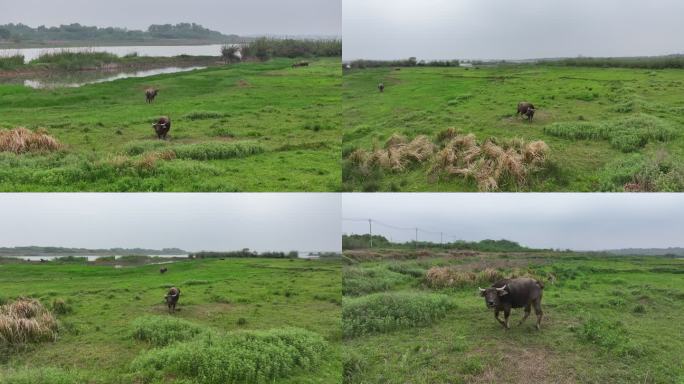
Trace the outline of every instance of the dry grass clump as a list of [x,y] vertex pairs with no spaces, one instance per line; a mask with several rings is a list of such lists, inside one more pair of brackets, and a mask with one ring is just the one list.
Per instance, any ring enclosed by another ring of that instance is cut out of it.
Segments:
[[176,153],[172,150],[165,150],[161,151],[144,153],[135,163],[136,167],[142,170],[151,170],[155,169],[158,161],[172,160],[176,158]]
[[41,129],[32,131],[23,127],[19,127],[11,130],[0,130],[0,151],[11,152],[19,154],[29,152],[42,152],[59,150],[62,146],[58,140],[51,136]]
[[436,155],[430,173],[433,176],[445,175],[449,176],[454,175],[475,180],[480,190],[487,191],[499,190],[500,185],[506,182],[511,182],[519,186],[524,185],[527,181],[529,174],[543,167],[547,160],[549,148],[543,141],[526,142],[521,139],[512,139],[499,143],[492,139],[487,139],[480,145],[473,134],[463,135],[455,134]]
[[411,165],[424,162],[432,156],[435,146],[427,136],[421,135],[416,137],[410,141],[405,137],[394,133],[386,142],[384,148],[367,151],[358,149],[349,155],[348,160],[354,165],[358,167],[367,169],[376,167],[397,172],[401,172]]
[[466,271],[453,267],[446,267],[432,267],[426,272],[425,279],[427,285],[433,288],[439,288],[456,287],[458,288],[475,286],[485,284],[491,284],[504,278],[504,274],[496,269],[490,268],[486,268],[479,272]]
[[58,324],[53,315],[38,301],[34,299],[22,298],[11,303],[0,306],[0,345],[18,345],[33,342],[54,341],[57,337]]

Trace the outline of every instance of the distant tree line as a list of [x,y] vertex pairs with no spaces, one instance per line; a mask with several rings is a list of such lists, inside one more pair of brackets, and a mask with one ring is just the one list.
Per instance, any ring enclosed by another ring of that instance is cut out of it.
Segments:
[[[383,236],[377,235],[373,235],[373,248],[393,249],[436,248],[470,250],[485,252],[525,252],[538,251],[535,249],[525,247],[516,242],[504,239],[500,240],[491,240],[489,239],[475,242],[461,241],[449,242],[441,244],[432,242],[420,241],[416,243],[415,241],[400,243],[391,242]],[[370,246],[370,235],[366,234],[360,235],[356,233],[351,235],[343,235],[342,242],[342,246],[344,250],[363,249],[368,249]]]
[[354,60],[348,64],[348,68],[358,69],[386,67],[460,67],[460,60],[439,60],[431,61],[419,60],[415,57],[409,57],[411,58],[400,60]]
[[176,248],[165,248],[160,250],[137,248],[122,248],[100,249],[72,248],[44,246],[20,246],[18,247],[0,247],[0,256],[58,256],[63,255],[68,256],[91,255],[115,255],[119,256],[126,255],[183,255],[188,253],[184,250]]
[[298,258],[300,254],[296,251],[284,252],[271,252],[269,251],[260,253],[246,248],[241,250],[217,252],[211,251],[203,251],[191,253],[187,257],[194,259],[221,258]]
[[[333,40],[293,39],[279,39],[262,37],[249,42],[245,43],[240,50],[242,58],[255,58],[259,60],[264,61],[274,57],[286,57],[290,58],[303,57],[341,57],[342,51],[342,44],[341,40],[331,39]],[[224,50],[224,59],[228,53],[229,56],[235,54],[226,48]]]
[[605,58],[589,57],[585,57],[569,58],[557,60],[541,61],[539,63],[545,64],[581,67],[613,67],[636,68],[654,69],[677,68],[684,68],[684,55],[669,55],[665,56],[643,57],[626,57],[622,58],[614,57]]
[[186,23],[155,25],[150,25],[146,31],[136,30],[129,30],[125,28],[87,26],[76,23],[53,27],[39,26],[34,28],[27,25],[10,23],[11,24],[0,25],[0,40],[10,40],[14,42],[29,41],[140,41],[160,39],[176,39],[203,40],[221,42],[231,41],[236,42],[243,40],[238,35],[224,35],[220,32],[211,30],[195,23]]

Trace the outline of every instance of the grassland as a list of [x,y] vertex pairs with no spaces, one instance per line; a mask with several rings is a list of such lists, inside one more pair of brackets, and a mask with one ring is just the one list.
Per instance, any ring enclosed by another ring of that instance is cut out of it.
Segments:
[[[345,331],[344,354],[344,383],[353,383],[642,383],[684,383],[684,327],[679,319],[684,315],[684,260],[664,257],[623,257],[566,252],[500,253],[469,253],[432,249],[415,251],[391,249],[369,251],[359,250],[344,252],[351,263],[344,267],[343,327]],[[533,320],[518,326],[523,310],[512,310],[510,331],[504,330],[478,294],[477,290],[502,276],[534,276],[546,283],[542,304],[544,312],[541,331],[535,331]],[[359,306],[366,306],[366,318],[358,314]]]
[[[59,323],[56,341],[7,346],[0,345],[0,382],[30,384],[75,383],[200,383],[229,382],[326,383],[341,382],[341,324],[341,278],[339,261],[255,259],[187,260],[166,265],[168,272],[159,274],[159,265],[127,265],[122,268],[95,263],[73,262],[51,262],[47,263],[7,262],[0,264],[0,288],[2,304],[10,303],[23,296],[37,299],[53,313]],[[169,315],[163,299],[170,285],[179,287],[182,293],[175,315]]]
[[[143,78],[132,78],[74,88],[34,89],[16,85],[0,85],[0,130],[24,127],[50,135],[62,144],[61,150],[24,153],[0,152],[0,190],[8,191],[339,191],[340,177],[340,76],[339,59],[314,59],[308,68],[291,69],[292,59],[275,59],[261,63],[250,62],[196,71]],[[172,123],[169,141],[158,141],[151,126],[152,122],[161,115],[170,116]],[[145,104],[144,89],[151,86],[160,88],[159,96],[153,104]]]
[[[676,93],[684,83],[684,72],[680,69],[648,69],[569,67],[545,65],[509,65],[474,68],[454,67],[420,67],[352,69],[345,72],[343,83],[343,155],[346,159],[343,174],[344,190],[387,191],[475,191],[485,189],[476,179],[462,169],[435,175],[431,170],[444,161],[438,150],[445,148],[443,133],[450,127],[464,136],[472,134],[477,143],[510,143],[544,141],[549,147],[543,165],[514,182],[501,182],[496,191],[684,191],[684,104]],[[392,149],[391,137],[396,134],[412,139],[424,135],[435,144],[434,157],[412,157],[412,162],[399,170],[379,167],[361,172],[354,165],[352,154],[359,149],[367,151],[379,148]],[[532,123],[515,116],[517,103],[521,101],[533,102],[537,110]],[[386,85],[381,94],[375,87],[381,82]]]

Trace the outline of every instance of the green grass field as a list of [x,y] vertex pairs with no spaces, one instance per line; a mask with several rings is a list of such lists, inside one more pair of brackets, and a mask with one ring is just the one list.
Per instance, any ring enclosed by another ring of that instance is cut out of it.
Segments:
[[[396,133],[411,139],[424,134],[438,145],[437,134],[451,127],[464,135],[472,133],[480,143],[491,137],[500,142],[520,137],[527,142],[543,140],[549,147],[547,164],[518,183],[500,182],[499,190],[522,191],[622,191],[626,189],[650,191],[684,191],[684,103],[677,93],[684,83],[684,71],[676,69],[655,70],[612,68],[578,68],[537,65],[521,65],[477,68],[430,67],[354,69],[345,72],[343,82],[343,156],[347,158],[357,149],[370,150],[383,147],[388,139]],[[478,186],[472,179],[458,175],[430,175],[432,158],[399,171],[382,169],[360,174],[347,165],[343,174],[344,190],[421,191],[478,191]],[[519,101],[531,101],[537,109],[532,124],[514,115]],[[379,93],[376,87],[382,81],[385,85],[384,93]]]
[[[153,349],[162,337],[183,341],[175,332],[191,333],[194,329],[219,335],[245,331],[274,332],[290,327],[302,328],[315,338],[322,337],[327,346],[319,357],[319,361],[308,369],[297,368],[274,380],[246,380],[238,382],[317,383],[332,383],[341,381],[340,313],[341,309],[341,269],[339,261],[257,259],[188,260],[167,265],[168,273],[161,275],[157,265],[115,267],[80,263],[0,263],[0,290],[3,304],[24,296],[36,298],[51,309],[54,300],[64,299],[68,310],[55,311],[60,330],[56,341],[1,349],[0,382],[30,384],[75,383],[200,383],[217,382],[210,377],[196,377],[161,371],[145,377],[145,364],[165,353],[180,353],[173,348],[190,347],[192,343]],[[180,287],[181,295],[176,314],[168,315],[164,297],[170,285]],[[139,333],[160,332],[149,344],[133,337],[137,322],[148,323]],[[163,321],[171,318],[185,320],[177,331]],[[222,366],[223,371],[242,372],[239,365],[235,367]],[[262,355],[266,356],[276,347],[265,345]],[[254,337],[271,338],[270,333],[256,333]],[[198,355],[201,360],[211,360],[211,356]],[[220,337],[214,336],[215,342],[220,345]],[[231,348],[234,358],[240,354]],[[145,316],[162,316],[150,320]]]
[[[343,327],[345,335],[345,383],[354,383],[674,383],[684,383],[684,326],[680,320],[684,312],[684,260],[661,257],[611,257],[577,253],[490,253],[468,254],[437,250],[415,251],[372,251],[345,251],[351,263],[344,267]],[[542,302],[544,314],[541,331],[536,331],[534,314],[521,326],[516,325],[524,312],[515,308],[511,315],[511,329],[507,331],[498,323],[479,295],[478,286],[485,287],[500,276],[530,275],[542,280],[546,285]],[[436,279],[437,273],[427,273],[432,267],[446,267],[452,274],[445,280]],[[359,316],[359,308],[365,308],[366,317]]]
[[[44,130],[64,145],[60,151],[22,153],[0,152],[0,190],[9,191],[339,191],[340,177],[340,95],[341,75],[338,59],[315,59],[308,68],[291,69],[292,59],[275,59],[264,63],[245,63],[190,72],[120,80],[77,88],[33,89],[17,85],[0,85],[0,129],[26,128]],[[170,116],[172,124],[169,141],[157,140],[151,125],[161,115]],[[145,104],[144,89],[150,86],[160,88],[159,96],[153,104]]]

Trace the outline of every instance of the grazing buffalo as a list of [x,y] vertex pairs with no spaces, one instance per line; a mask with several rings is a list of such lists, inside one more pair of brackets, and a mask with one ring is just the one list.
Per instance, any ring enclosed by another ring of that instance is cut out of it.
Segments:
[[179,299],[180,295],[180,291],[177,287],[174,287],[170,288],[166,296],[165,295],[165,300],[167,304],[169,313],[171,313],[175,312],[176,305]]
[[385,83],[379,83],[378,85],[378,89],[381,93],[383,92],[385,87],[384,84]]
[[163,268],[160,268],[159,272],[162,274],[166,273],[169,270],[165,267],[161,267]]
[[[484,297],[487,308],[495,309],[495,319],[507,329],[509,329],[509,316],[512,308],[524,308],[524,315],[518,324],[519,326],[528,317],[533,305],[537,317],[536,328],[540,330],[540,325],[543,313],[541,307],[541,303],[544,285],[540,282],[531,278],[503,279],[495,283],[490,287],[486,289],[479,288],[481,296]],[[505,319],[503,322],[499,317],[499,313],[503,310]]]
[[146,102],[148,103],[152,103],[157,95],[159,90],[154,88],[149,88],[145,90]]
[[533,117],[536,110],[532,103],[526,102],[520,102],[518,105],[516,115],[520,115],[525,117],[530,121],[531,121]]
[[305,61],[303,62],[293,63],[292,66],[292,68],[301,67],[307,67],[309,66],[309,62],[305,62]]
[[159,139],[166,139],[169,131],[171,127],[171,122],[170,118],[166,116],[163,116],[159,118],[157,122],[152,125],[154,130],[156,133]]

